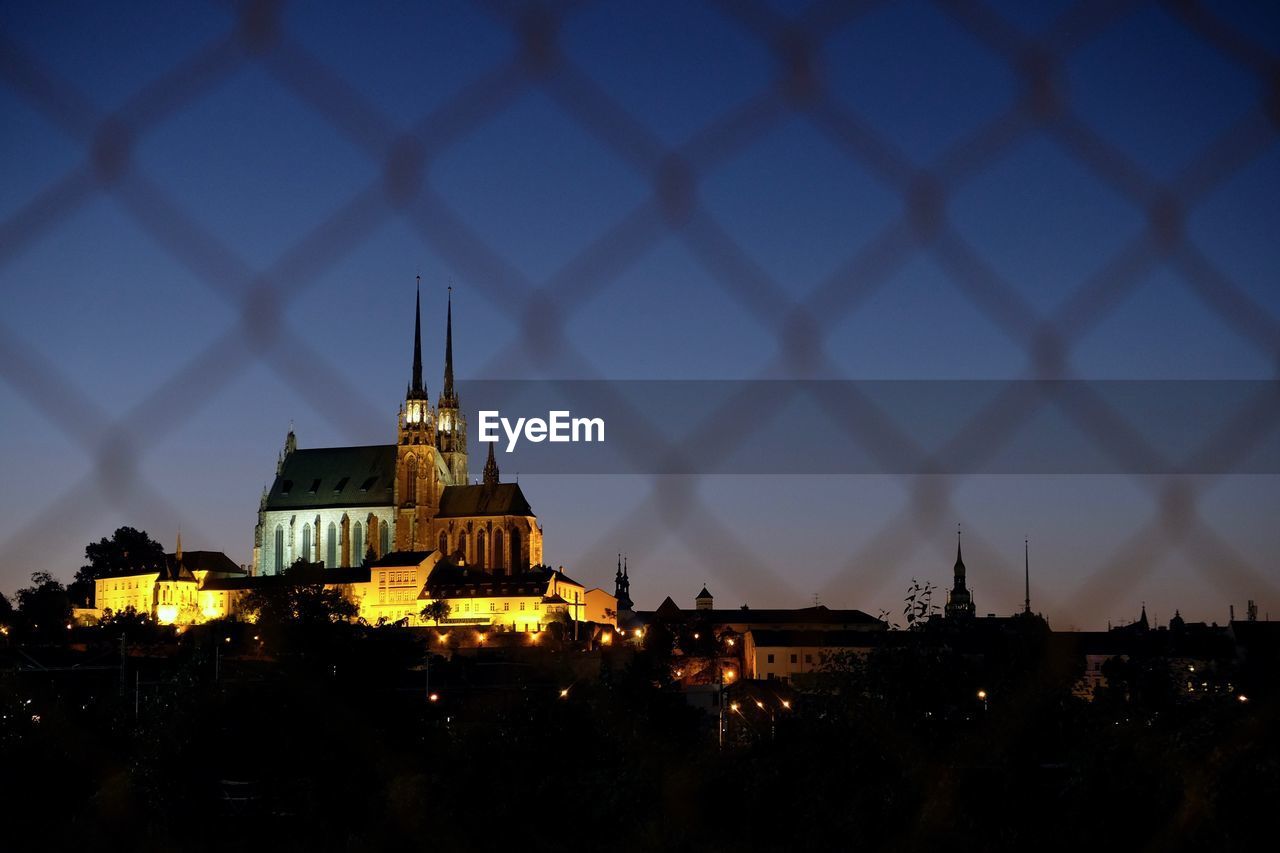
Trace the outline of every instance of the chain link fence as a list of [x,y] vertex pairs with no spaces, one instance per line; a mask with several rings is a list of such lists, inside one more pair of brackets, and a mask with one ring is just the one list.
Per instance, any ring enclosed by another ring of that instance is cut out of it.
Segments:
[[[1209,4],[1180,0],[1156,4],[1217,53],[1256,79],[1261,94],[1253,111],[1225,127],[1173,179],[1159,180],[1075,112],[1063,90],[1064,67],[1081,49],[1145,3],[1088,0],[1070,7],[1039,36],[1026,35],[979,2],[939,0],[934,5],[1014,73],[1020,92],[1009,107],[922,166],[833,93],[817,59],[831,32],[855,25],[877,2],[816,3],[795,19],[757,3],[720,3],[717,11],[776,56],[777,77],[753,96],[712,117],[681,145],[668,145],[561,49],[558,35],[578,6],[492,3],[484,8],[514,34],[516,48],[509,57],[412,122],[395,121],[290,33],[277,2],[247,0],[235,5],[238,22],[223,38],[160,73],[117,109],[107,114],[28,49],[0,33],[0,79],[81,148],[84,158],[0,224],[0,268],[54,230],[90,199],[107,194],[179,264],[240,316],[240,323],[116,418],[79,393],[62,367],[0,329],[0,379],[73,441],[93,451],[96,467],[86,482],[72,484],[10,539],[20,541],[76,511],[87,489],[122,507],[165,503],[141,472],[148,448],[189,424],[179,398],[187,386],[221,387],[260,363],[280,374],[339,427],[356,428],[352,413],[367,401],[323,351],[279,321],[323,273],[390,219],[406,221],[427,246],[509,314],[520,335],[493,363],[519,358],[536,367],[572,363],[583,378],[601,378],[564,331],[588,295],[626,273],[646,251],[674,235],[728,298],[775,336],[784,368],[793,376],[830,378],[843,372],[823,351],[836,329],[912,259],[927,255],[995,328],[1029,356],[1037,380],[1069,379],[1068,355],[1157,264],[1169,265],[1233,333],[1280,366],[1280,321],[1219,267],[1189,235],[1187,218],[1209,195],[1275,143],[1280,112],[1280,57],[1219,18]],[[246,65],[257,65],[368,156],[379,175],[265,267],[255,265],[212,233],[136,162],[134,152],[155,128]],[[537,280],[507,261],[453,209],[427,178],[433,160],[533,89],[542,92],[581,130],[618,157],[649,188],[646,197],[547,279]],[[902,214],[853,251],[821,286],[801,296],[767,273],[698,196],[703,178],[797,113],[853,162],[896,190]],[[1048,134],[1094,178],[1144,213],[1146,224],[1048,315],[1041,314],[954,225],[948,205],[960,187],[1034,133]],[[1067,608],[1092,613],[1135,590],[1163,557],[1176,550],[1212,579],[1275,601],[1278,587],[1200,516],[1197,504],[1215,477],[1133,477],[1155,511],[1105,563],[1093,567]],[[785,580],[703,501],[697,477],[653,477],[646,500],[602,539],[624,531],[629,542],[676,537],[714,577],[730,574],[757,588],[785,588]],[[875,589],[901,557],[952,519],[958,477],[902,475],[912,498],[828,583]],[[957,446],[977,456],[999,446],[1043,404],[1033,383],[1005,394],[957,432]],[[1248,404],[1202,452],[1212,455],[1246,454],[1280,422],[1274,391]],[[1076,422],[1108,453],[1142,455],[1149,450],[1099,398],[1085,398],[1073,409]],[[868,400],[850,400],[860,416],[838,422],[868,454],[893,455],[906,441]],[[724,412],[722,439],[728,449],[747,439],[760,422]]]

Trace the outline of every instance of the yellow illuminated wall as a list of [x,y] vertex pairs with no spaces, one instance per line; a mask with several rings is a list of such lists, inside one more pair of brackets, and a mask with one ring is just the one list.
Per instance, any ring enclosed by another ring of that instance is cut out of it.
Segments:
[[153,605],[155,601],[155,585],[160,573],[154,571],[137,575],[120,577],[100,578],[95,580],[95,607],[102,612],[109,609],[114,613],[121,613],[131,606],[138,614],[153,615]]

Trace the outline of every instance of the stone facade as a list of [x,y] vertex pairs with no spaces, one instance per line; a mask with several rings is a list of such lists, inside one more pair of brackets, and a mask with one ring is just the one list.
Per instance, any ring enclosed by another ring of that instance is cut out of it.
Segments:
[[453,378],[451,300],[447,314],[444,385],[434,408],[422,379],[420,298],[415,318],[413,367],[405,398],[397,413],[396,444],[341,448],[299,449],[292,429],[278,459],[275,480],[262,496],[255,530],[253,568],[256,575],[278,574],[298,560],[334,568],[359,566],[394,552],[438,551],[455,562],[473,565],[499,575],[512,575],[543,563],[542,529],[517,484],[501,483],[491,447],[483,483],[469,484],[466,424]]

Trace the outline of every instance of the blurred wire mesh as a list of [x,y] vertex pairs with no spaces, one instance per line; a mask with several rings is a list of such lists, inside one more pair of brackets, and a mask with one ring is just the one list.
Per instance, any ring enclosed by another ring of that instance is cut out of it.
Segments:
[[[62,515],[87,484],[121,505],[162,502],[140,472],[146,449],[187,423],[177,395],[192,382],[215,388],[261,362],[276,370],[339,424],[353,424],[350,401],[362,398],[321,350],[277,321],[323,272],[390,218],[409,222],[427,245],[508,311],[520,334],[512,352],[535,366],[569,358],[586,378],[601,378],[563,332],[586,292],[620,276],[658,241],[675,235],[728,297],[775,335],[785,368],[796,377],[841,375],[823,354],[823,341],[897,271],[917,256],[928,254],[980,313],[1031,357],[1035,379],[1069,379],[1067,354],[1155,264],[1171,265],[1234,333],[1280,365],[1280,323],[1195,245],[1183,223],[1198,203],[1276,140],[1280,108],[1280,59],[1191,0],[1161,4],[1182,26],[1259,81],[1262,95],[1252,112],[1225,128],[1174,179],[1161,182],[1073,112],[1060,90],[1062,66],[1078,51],[1140,3],[1083,1],[1033,39],[977,2],[938,0],[935,5],[1015,72],[1021,90],[1013,105],[922,168],[857,113],[830,94],[816,58],[828,33],[857,22],[875,3],[817,3],[798,19],[784,18],[758,3],[721,3],[718,12],[759,39],[779,60],[773,84],[710,120],[683,144],[670,148],[558,47],[558,31],[576,7],[492,4],[485,8],[516,36],[516,52],[405,129],[291,36],[274,1],[248,0],[237,5],[238,23],[223,39],[157,75],[120,108],[108,115],[23,47],[0,36],[0,77],[84,150],[83,162],[53,182],[0,226],[0,266],[53,229],[90,197],[107,193],[209,291],[236,308],[240,325],[186,364],[111,426],[54,362],[0,332],[0,379],[96,457],[96,473],[64,493],[16,535],[20,538]],[[344,202],[267,268],[256,267],[206,229],[135,163],[131,153],[158,123],[188,106],[245,64],[257,64],[365,153],[379,168],[379,178]],[[650,188],[646,197],[548,279],[536,280],[509,263],[434,190],[428,177],[433,156],[469,135],[531,88],[544,92],[580,129],[618,156]],[[814,292],[800,298],[766,273],[698,197],[701,178],[797,112],[806,116],[844,155],[895,188],[902,201],[902,215],[854,251]],[[1048,316],[1041,315],[950,222],[947,203],[958,186],[1033,133],[1050,134],[1096,179],[1145,212],[1146,226]],[[1155,512],[1104,565],[1094,567],[1069,606],[1092,611],[1133,590],[1171,549],[1181,550],[1199,570],[1274,599],[1277,588],[1198,515],[1197,502],[1214,478],[1138,478]],[[647,501],[617,525],[633,538],[677,537],[714,574],[730,572],[759,588],[780,588],[778,574],[701,501],[696,478],[653,478]],[[920,537],[950,523],[954,477],[902,475],[913,496],[909,506],[846,560],[842,580],[874,586]],[[1006,395],[957,431],[957,446],[977,455],[1006,438],[1036,409],[1034,400]],[[867,453],[893,455],[906,441],[868,400],[849,400],[839,424]],[[1243,453],[1278,422],[1274,392],[1247,405],[1203,453]],[[1102,400],[1094,399],[1073,409],[1077,424],[1111,452],[1143,454],[1142,437],[1128,433]],[[719,437],[729,449],[763,425],[726,410]]]

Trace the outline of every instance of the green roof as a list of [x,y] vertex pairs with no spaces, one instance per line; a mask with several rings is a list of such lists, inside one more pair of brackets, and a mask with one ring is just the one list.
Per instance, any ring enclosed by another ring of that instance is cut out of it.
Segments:
[[383,506],[392,505],[397,449],[396,444],[350,447],[305,449],[295,450],[285,458],[281,471],[272,484],[266,503],[266,510],[284,510],[338,507]]

